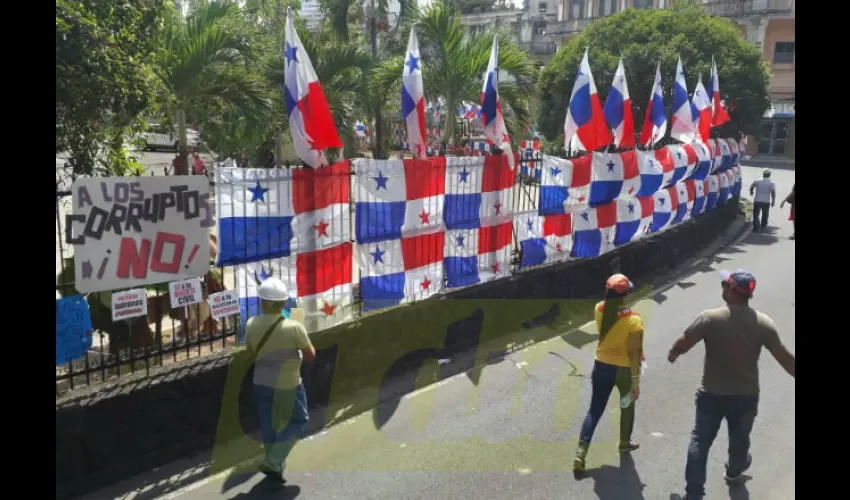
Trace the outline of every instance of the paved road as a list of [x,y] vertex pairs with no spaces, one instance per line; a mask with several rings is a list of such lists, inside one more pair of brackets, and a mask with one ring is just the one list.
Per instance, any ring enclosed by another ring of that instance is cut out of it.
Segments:
[[[646,348],[649,367],[637,409],[636,436],[643,446],[631,456],[616,454],[617,398],[611,398],[606,418],[599,426],[588,459],[588,474],[576,480],[569,469],[580,423],[589,403],[589,376],[595,342],[578,349],[559,337],[516,353],[485,369],[477,387],[463,374],[405,396],[392,418],[378,431],[369,412],[298,444],[286,470],[289,483],[282,491],[260,480],[258,475],[232,473],[205,479],[168,495],[167,499],[196,500],[212,498],[387,499],[483,498],[494,499],[678,499],[683,492],[684,459],[694,416],[693,397],[701,371],[703,351],[702,344],[670,366],[665,355],[673,341],[701,310],[721,304],[718,269],[744,267],[752,271],[759,281],[753,305],[775,318],[783,341],[795,351],[795,242],[787,239],[791,232],[786,210],[771,217],[773,228],[766,234],[753,234],[681,275],[671,287],[636,305],[647,322]],[[742,486],[730,488],[722,480],[727,440],[725,430],[716,439],[709,462],[708,498],[785,500],[795,498],[795,383],[765,351],[761,364],[762,397],[753,439],[754,464],[749,473],[753,478]],[[775,170],[774,178],[783,197],[794,183],[794,171]],[[746,187],[761,169],[744,168]],[[113,498],[119,495],[113,490],[91,498]]]

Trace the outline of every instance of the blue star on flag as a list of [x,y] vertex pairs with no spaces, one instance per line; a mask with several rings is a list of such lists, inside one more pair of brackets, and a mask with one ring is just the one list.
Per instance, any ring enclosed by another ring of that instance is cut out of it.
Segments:
[[263,188],[260,184],[259,180],[257,180],[256,186],[252,188],[246,188],[252,193],[252,197],[250,201],[254,202],[258,201],[265,202],[264,197],[265,193],[269,191],[269,188]]
[[456,243],[458,247],[463,247],[464,245],[464,236],[460,235],[456,237]]
[[528,218],[527,225],[529,231],[533,231],[533,222],[530,218],[529,220]]
[[608,165],[607,163],[608,170],[609,172],[613,172],[614,171],[615,163],[614,165],[613,161],[609,161]]
[[389,178],[384,176],[383,176],[381,171],[379,171],[379,175],[377,177],[373,177],[373,178],[376,182],[376,190],[380,190],[382,188],[388,191],[387,182]]
[[370,254],[373,256],[374,262],[376,264],[379,262],[383,263],[383,256],[386,252],[381,250],[379,247],[376,247],[375,251]]
[[411,74],[415,69],[421,69],[419,65],[419,62],[420,58],[415,56],[411,53],[410,53],[407,61],[406,64],[409,68]]
[[589,221],[589,214],[586,212],[585,212],[581,214],[581,216],[585,221]]
[[629,213],[634,213],[635,209],[635,208],[634,204],[630,203],[628,205]]
[[298,48],[293,46],[288,42],[286,42],[285,53],[285,57],[288,64],[292,62],[298,62],[296,53]]
[[558,176],[561,172],[561,169],[560,169],[556,167],[550,167],[550,171],[552,176],[554,177]]
[[463,183],[467,183],[467,179],[470,174],[471,173],[467,171],[465,167],[464,168],[459,174],[460,178],[459,182]]

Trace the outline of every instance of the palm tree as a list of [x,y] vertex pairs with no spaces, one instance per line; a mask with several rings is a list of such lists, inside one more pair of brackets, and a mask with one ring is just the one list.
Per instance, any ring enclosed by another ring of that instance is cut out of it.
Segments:
[[267,114],[271,106],[267,88],[263,81],[249,71],[250,55],[249,45],[234,26],[237,19],[238,8],[235,3],[224,0],[216,0],[203,3],[184,18],[177,11],[166,17],[161,62],[158,74],[163,90],[160,101],[161,109],[177,123],[180,160],[176,174],[188,174],[187,113],[201,113],[213,110],[222,115],[235,113],[243,116],[258,117]]
[[[438,1],[423,10],[411,8],[408,25],[416,24],[420,43],[421,59],[425,95],[434,98],[441,96],[445,99],[446,121],[441,139],[443,149],[454,136],[457,114],[456,110],[463,100],[478,100],[483,84],[483,76],[486,71],[494,35],[499,35],[500,44],[499,69],[507,72],[516,80],[511,82],[499,82],[499,91],[504,107],[506,124],[512,136],[520,132],[528,121],[529,110],[534,91],[534,85],[538,71],[528,55],[514,44],[509,33],[496,30],[473,34],[467,34],[461,24],[458,12],[452,7]],[[399,89],[405,56],[400,55],[386,61],[375,70],[371,86],[373,92],[388,99],[398,98],[399,93],[388,92],[388,89]]]

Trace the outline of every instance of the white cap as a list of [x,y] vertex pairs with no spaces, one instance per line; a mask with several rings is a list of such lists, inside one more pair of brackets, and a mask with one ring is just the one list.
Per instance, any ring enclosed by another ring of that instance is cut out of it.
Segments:
[[763,176],[766,177],[771,175],[771,170],[768,168],[764,168],[762,174],[763,172]]
[[287,288],[283,281],[278,278],[270,277],[261,283],[258,291],[258,295],[262,300],[278,302],[288,300],[289,296]]

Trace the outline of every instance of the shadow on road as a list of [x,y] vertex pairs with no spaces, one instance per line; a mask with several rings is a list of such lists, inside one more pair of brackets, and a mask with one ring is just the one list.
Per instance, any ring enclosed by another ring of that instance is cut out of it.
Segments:
[[283,486],[266,479],[264,479],[259,482],[246,493],[240,493],[230,498],[230,500],[258,499],[279,500],[290,500],[295,499],[300,493],[302,489],[298,486]]
[[607,465],[594,469],[588,470],[576,479],[590,478],[594,480],[594,491],[598,499],[603,500],[644,500],[643,490],[645,486],[637,472],[634,461],[630,454],[620,454],[620,462],[619,467]]

